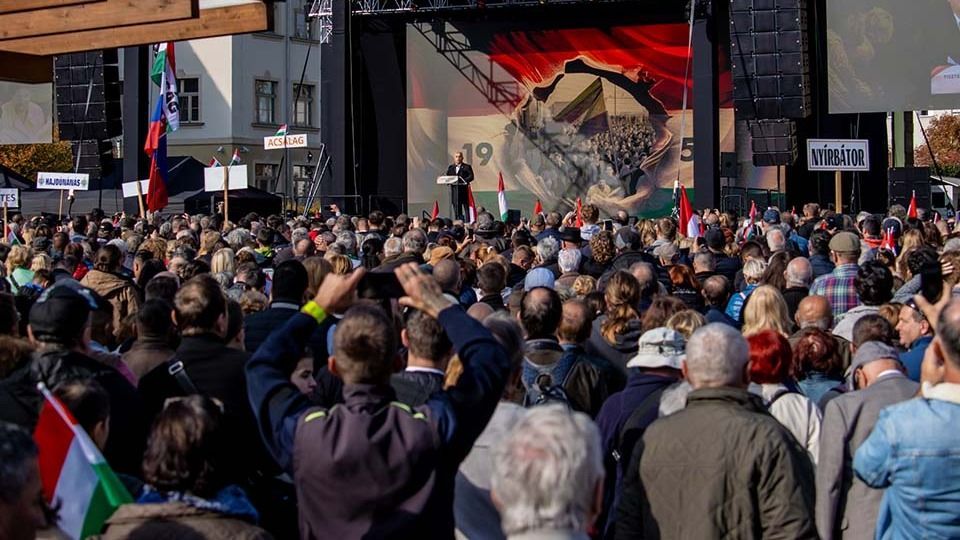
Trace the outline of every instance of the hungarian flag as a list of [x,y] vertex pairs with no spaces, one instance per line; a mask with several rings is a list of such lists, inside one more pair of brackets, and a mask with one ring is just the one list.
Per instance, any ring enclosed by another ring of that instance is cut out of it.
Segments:
[[431,215],[431,221],[435,220],[438,218],[439,214],[439,204],[437,200],[435,200],[435,201]]
[[750,227],[753,227],[756,223],[757,210],[755,201],[751,201],[751,205],[749,213],[750,221]]
[[543,214],[543,210],[541,202],[539,199],[537,199],[533,210],[533,215],[535,216]]
[[208,165],[208,167],[221,167],[222,165],[216,157],[214,157],[216,156],[212,157]]
[[234,149],[234,150],[233,154],[229,163],[229,166],[239,165],[241,162],[240,154],[239,149]]
[[288,125],[283,123],[274,135],[278,137],[282,136],[286,136],[288,132]]
[[891,251],[895,255],[897,255],[897,249],[896,240],[894,236],[893,228],[889,228],[883,232],[882,237],[882,241],[879,249]]
[[907,215],[908,218],[914,218],[914,219],[918,218],[917,202],[916,200],[915,191],[913,191],[909,205]]
[[171,131],[176,131],[179,127],[179,106],[177,82],[175,76],[175,55],[173,42],[165,42],[157,45],[155,57],[151,72],[151,80],[160,87],[160,100],[163,104],[163,114]]
[[468,223],[472,223],[476,222],[478,213],[471,185],[467,183],[468,211]]
[[582,201],[579,196],[576,200],[576,228],[582,228],[583,224],[582,213]]
[[498,204],[501,221],[506,222],[508,215],[508,204],[506,199],[505,190],[502,172],[498,173]]
[[686,192],[685,186],[681,185],[679,187],[678,216],[679,232],[686,237],[695,238],[700,236],[700,230],[699,217],[694,213]]
[[67,409],[41,382],[37,387],[45,399],[33,437],[39,449],[38,461],[45,500],[52,505],[60,504],[57,526],[71,538],[80,539],[99,534],[105,522],[120,505],[133,502],[132,498],[105,461],[97,447]]

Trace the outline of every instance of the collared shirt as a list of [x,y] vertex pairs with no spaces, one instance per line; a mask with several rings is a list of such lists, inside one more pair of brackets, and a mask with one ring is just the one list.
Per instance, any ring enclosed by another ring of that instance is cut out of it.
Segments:
[[405,368],[405,371],[410,372],[421,372],[435,374],[442,376],[446,375],[444,371],[434,368],[418,366],[409,366]]
[[849,263],[836,266],[833,272],[816,279],[810,289],[810,295],[816,295],[825,296],[829,301],[835,318],[860,305],[860,301],[854,285],[859,266],[855,263]]

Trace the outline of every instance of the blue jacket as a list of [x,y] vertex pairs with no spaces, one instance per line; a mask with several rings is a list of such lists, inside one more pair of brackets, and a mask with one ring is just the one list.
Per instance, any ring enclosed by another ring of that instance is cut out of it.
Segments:
[[906,369],[908,378],[916,382],[920,382],[921,366],[925,352],[934,337],[931,336],[922,336],[915,341],[910,347],[908,351],[900,353],[900,360]]
[[300,528],[302,538],[453,538],[452,504],[455,475],[458,467],[489,420],[503,391],[510,368],[508,355],[488,331],[459,307],[453,306],[440,313],[438,320],[450,337],[465,368],[455,388],[432,395],[423,406],[413,407],[395,401],[394,390],[387,384],[344,384],[344,403],[328,409],[316,407],[289,382],[289,374],[318,323],[306,314],[297,314],[268,338],[247,364],[248,395],[264,441],[276,461],[293,476],[299,500]]
[[741,292],[735,292],[730,299],[726,308],[725,313],[727,316],[736,321],[741,321],[741,313],[748,297],[759,285],[754,284],[752,285],[747,285],[745,289]]
[[738,330],[741,328],[740,322],[731,318],[723,311],[717,308],[711,307],[704,314],[707,323],[721,323],[726,324]]
[[853,464],[855,472],[868,486],[885,490],[877,521],[876,539],[924,538],[960,538],[960,429],[960,401],[956,384],[940,384],[924,394],[936,394],[945,391],[954,395],[949,400],[917,398],[888,407],[882,411],[871,434],[855,453]]
[[813,271],[814,279],[823,275],[829,274],[833,272],[835,265],[828,257],[821,255],[814,255],[808,258]]

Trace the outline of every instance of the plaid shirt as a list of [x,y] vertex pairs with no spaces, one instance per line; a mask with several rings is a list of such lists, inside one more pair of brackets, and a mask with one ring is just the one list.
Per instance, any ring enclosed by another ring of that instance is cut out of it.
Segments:
[[821,276],[815,280],[810,289],[810,295],[816,295],[825,296],[831,304],[834,318],[837,318],[848,311],[861,304],[854,285],[854,281],[859,268],[858,264],[850,263],[837,266],[832,273]]

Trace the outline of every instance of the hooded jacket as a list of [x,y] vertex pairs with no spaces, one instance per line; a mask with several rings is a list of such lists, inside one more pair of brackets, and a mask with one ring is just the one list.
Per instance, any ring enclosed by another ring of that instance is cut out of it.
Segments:
[[[112,306],[112,334],[115,338],[120,335],[122,328],[122,323],[127,316],[138,311],[140,303],[139,295],[134,284],[129,280],[116,274],[101,271],[93,268],[81,279],[80,283],[96,292]],[[93,325],[106,323],[106,315],[95,311]]]
[[642,334],[641,319],[634,319],[629,321],[624,331],[616,335],[613,343],[608,342],[602,333],[602,325],[607,319],[605,315],[594,320],[591,335],[585,346],[587,353],[607,360],[617,367],[625,374],[627,373],[626,363],[637,353],[639,339]]

